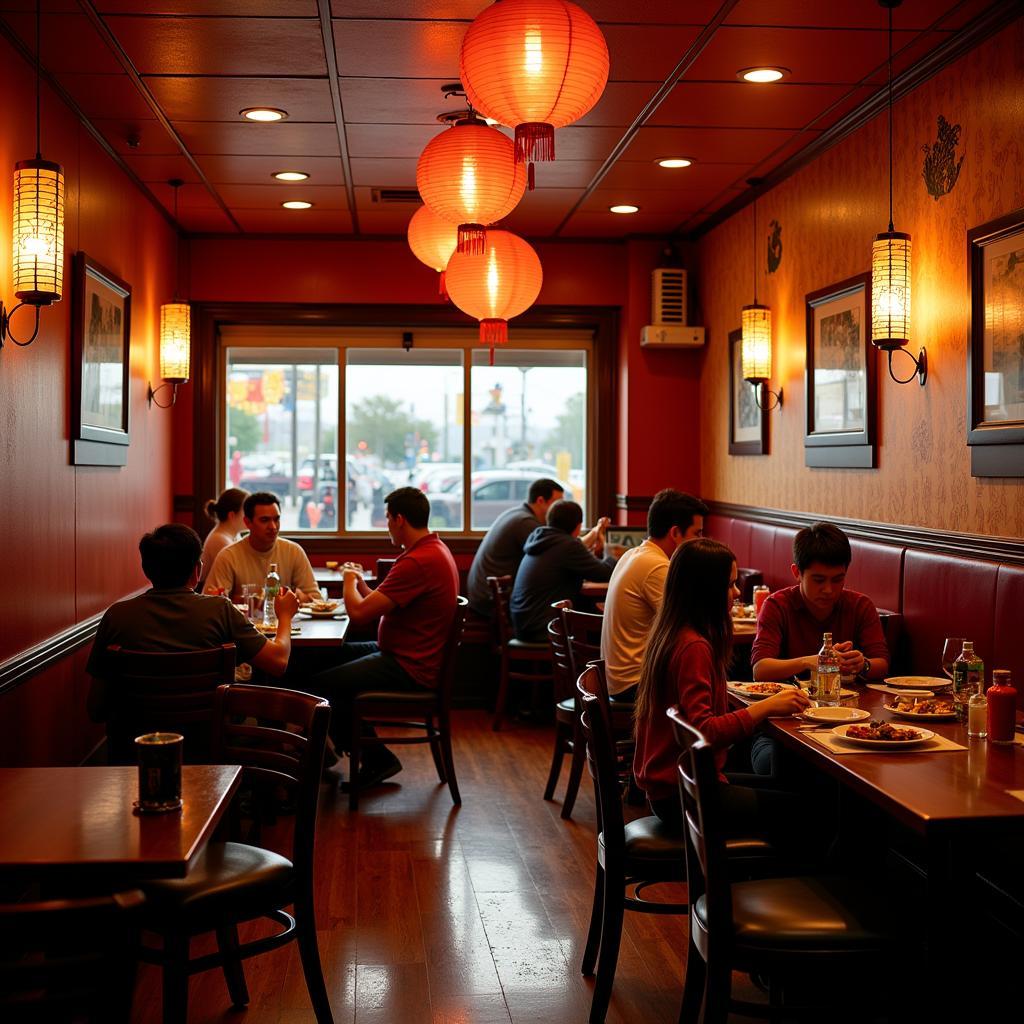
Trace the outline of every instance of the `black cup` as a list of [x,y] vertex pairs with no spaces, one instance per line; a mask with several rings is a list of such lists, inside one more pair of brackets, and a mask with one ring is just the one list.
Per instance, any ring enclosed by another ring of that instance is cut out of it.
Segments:
[[181,808],[181,775],[183,735],[175,733],[151,733],[136,737],[135,742],[138,756],[139,778],[138,810],[148,813],[172,811]]

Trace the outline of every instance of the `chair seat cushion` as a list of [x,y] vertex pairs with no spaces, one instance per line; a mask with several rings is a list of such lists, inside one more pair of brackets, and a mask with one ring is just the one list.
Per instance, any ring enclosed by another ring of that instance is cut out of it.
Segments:
[[424,705],[428,706],[438,704],[438,695],[437,691],[426,689],[418,689],[410,691],[366,691],[357,695],[355,699],[356,703],[385,703]]
[[[776,950],[781,953],[868,950],[885,946],[888,918],[884,905],[873,890],[856,880],[841,878],[792,877],[733,883],[732,892],[735,943],[738,948],[744,947],[765,952]],[[702,927],[707,927],[706,896],[701,896],[692,909]]]
[[550,646],[547,641],[537,642],[528,642],[513,638],[508,641],[508,646],[510,650],[527,651],[533,654],[550,656]]
[[163,879],[147,883],[143,887],[147,898],[146,915],[159,918],[168,912],[202,917],[251,913],[253,917],[263,911],[290,903],[288,891],[294,872],[291,861],[269,850],[244,844],[229,843],[209,843],[196,859],[186,877],[181,879]]

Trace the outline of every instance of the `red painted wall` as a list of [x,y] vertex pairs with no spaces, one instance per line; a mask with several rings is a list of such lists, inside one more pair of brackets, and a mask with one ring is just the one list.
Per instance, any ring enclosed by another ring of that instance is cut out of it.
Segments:
[[[96,144],[72,113],[43,87],[43,157],[62,163],[67,180],[64,301],[42,311],[40,336],[28,349],[6,344],[0,354],[0,530],[4,538],[5,586],[0,594],[0,663],[42,642],[144,585],[135,544],[143,531],[170,518],[171,505],[170,470],[171,419],[167,412],[146,408],[146,386],[158,371],[158,308],[172,290],[173,235],[169,225]],[[69,464],[71,256],[81,249],[132,285],[130,422],[131,440],[128,466],[123,468],[75,467]],[[0,763],[77,763],[96,740],[96,730],[83,724],[84,692],[79,656],[30,680],[0,700]],[[30,66],[0,37],[0,212],[0,296],[12,305],[10,216],[13,163],[35,154],[34,79]],[[15,331],[23,334],[33,312],[22,310],[14,318]]]

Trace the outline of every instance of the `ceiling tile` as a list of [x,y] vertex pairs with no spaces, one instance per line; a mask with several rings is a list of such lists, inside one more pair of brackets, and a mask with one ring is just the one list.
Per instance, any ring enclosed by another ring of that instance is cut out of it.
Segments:
[[382,158],[352,158],[349,163],[354,186],[416,188],[416,170],[417,160],[410,158],[396,158],[392,159]]
[[154,112],[128,75],[122,72],[118,74],[60,74],[56,76],[60,85],[69,93],[75,102],[88,117],[153,119]]
[[501,227],[522,235],[550,235],[583,195],[583,189],[549,188],[527,193],[513,212],[501,222]]
[[[49,14],[43,19],[42,32],[41,60],[46,69],[54,73],[118,74],[123,72],[123,68],[86,16],[79,14]],[[3,19],[21,39],[31,54],[35,54],[35,19],[33,15],[12,13],[3,15]]]
[[581,210],[588,212],[608,211],[610,205],[631,204],[640,206],[640,212],[647,215],[658,214],[674,215],[678,218],[703,206],[722,190],[717,185],[701,189],[670,189],[644,190],[597,188],[583,203]]
[[[359,18],[457,20],[472,21],[483,8],[483,0],[331,0],[332,15],[337,18]],[[702,25],[714,15],[720,5],[720,0],[688,0],[684,5],[675,0],[647,0],[643,5],[637,4],[624,5],[621,0],[584,0],[583,7],[597,22],[636,23],[672,23],[683,21]]]
[[356,205],[361,217],[364,210],[394,209],[399,208],[404,210],[410,217],[420,205],[418,201],[411,203],[383,203],[375,202],[373,198],[373,188],[368,186],[358,186],[354,187]]
[[[931,53],[950,39],[953,33],[946,31],[923,32],[909,41],[903,41],[893,56],[893,75],[897,76]],[[887,81],[887,55],[883,49],[873,72],[867,80],[873,84],[884,85]]]
[[591,110],[575,123],[588,126],[625,126],[630,124],[653,96],[660,85],[652,82],[615,82],[609,81],[602,96]]
[[[192,209],[220,209],[221,205],[205,186],[201,184],[192,183],[182,185],[178,190],[178,196],[177,200],[179,212]],[[164,182],[155,182],[148,185],[151,191],[165,207],[169,213],[173,212],[175,199],[173,187]]]
[[289,122],[334,122],[334,112],[328,79],[181,77],[146,76],[144,81],[170,121],[240,121],[239,111],[248,107],[267,106],[282,109],[288,113]]
[[459,53],[466,26],[461,23],[430,21],[387,21],[354,20],[332,22],[339,74],[346,77],[399,78],[443,78],[450,81],[459,80]]
[[309,185],[343,185],[344,181],[340,157],[311,156],[303,155],[281,156],[251,155],[222,155],[211,154],[198,156],[197,163],[212,183],[260,184],[273,183],[272,174],[284,170],[299,170],[310,174]]
[[[817,0],[772,0],[771,4],[760,0],[740,0],[726,18],[725,24],[732,25],[814,26],[832,28],[863,29],[883,29],[887,23],[887,13],[876,3],[866,3],[861,0],[830,0],[829,4]],[[957,0],[905,0],[894,13],[894,27],[901,29],[926,29],[957,5]],[[959,11],[954,21],[963,24]]]
[[442,130],[440,126],[397,126],[385,124],[357,124],[346,126],[346,137],[351,157],[375,158],[381,157],[417,159],[426,145]]
[[561,232],[560,237],[620,238],[632,235],[668,235],[677,223],[671,215],[640,213],[626,216],[607,213],[586,212],[580,211],[573,215],[565,229]]
[[655,161],[618,160],[599,184],[604,188],[629,189],[656,189],[676,188],[688,190],[718,187],[742,177],[749,169],[749,163],[712,163],[696,162],[687,168],[673,169],[661,168]]
[[[623,154],[629,160],[654,160],[675,152],[692,157],[701,163],[752,163],[765,158],[778,147],[790,141],[795,136],[791,131],[767,129],[665,128],[641,128]],[[807,132],[804,145],[819,133]]]
[[410,78],[340,78],[341,99],[346,124],[363,123],[376,123],[437,125],[437,115],[442,112],[464,109],[467,102],[458,98],[445,99],[441,92],[441,85],[451,82],[451,78],[424,79]]
[[251,210],[245,209],[231,210],[244,232],[251,233],[337,234],[350,234],[352,230],[352,222],[348,211],[314,210]]
[[225,213],[219,208],[195,209],[181,210],[179,216],[179,223],[183,230],[192,234],[203,234],[224,233],[237,234],[238,230]]
[[237,17],[273,16],[295,18],[305,17],[318,18],[317,0],[92,0],[100,14],[194,15],[209,16],[219,15]]
[[311,123],[296,123],[288,121],[274,124],[240,123],[233,124],[209,122],[179,122],[174,125],[192,154],[257,154],[337,156],[339,152],[337,135],[334,126]]
[[230,184],[219,184],[217,190],[223,200],[233,211],[245,209],[278,210],[284,201],[299,200],[311,202],[315,210],[332,211],[349,209],[344,186],[313,186],[301,183],[249,184],[242,185]]
[[602,26],[609,48],[611,60],[610,81],[661,82],[665,80],[700,32],[700,27],[669,24],[654,26],[614,25]]
[[360,234],[393,235],[406,236],[407,228],[415,207],[408,207],[397,205],[389,207],[376,206],[371,209],[359,209]]
[[559,152],[560,154],[557,160],[534,164],[537,191],[545,191],[550,188],[556,189],[567,188],[585,188],[600,168],[604,160],[597,159],[587,160],[573,160]]
[[[112,119],[92,118],[92,124],[119,153],[149,155],[179,155],[181,151],[174,139],[170,136],[159,121],[138,119]],[[129,139],[133,140],[134,144],[129,144]]]
[[183,155],[149,155],[130,152],[124,155],[124,160],[140,180],[147,182],[165,182],[171,179],[177,179],[187,182],[197,182],[200,178]]
[[140,74],[233,75],[243,76],[302,75],[325,76],[327,70],[319,21],[282,18],[185,18],[116,16],[106,19],[109,26]]

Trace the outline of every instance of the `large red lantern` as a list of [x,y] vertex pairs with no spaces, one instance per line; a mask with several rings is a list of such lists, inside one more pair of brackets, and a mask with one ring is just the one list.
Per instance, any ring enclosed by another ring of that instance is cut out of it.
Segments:
[[507,320],[527,310],[537,299],[543,280],[543,271],[538,255],[526,241],[507,231],[492,229],[486,233],[486,247],[483,257],[455,252],[446,268],[446,284],[451,300],[457,307],[480,321],[480,342],[490,346],[492,366],[494,345],[507,343]]
[[503,134],[471,114],[457,121],[428,144],[419,158],[416,177],[417,187],[423,201],[438,217],[458,225],[457,252],[479,254],[484,253],[485,227],[508,215],[517,205],[525,192],[526,176],[524,168],[515,162],[513,143]]
[[500,0],[482,11],[472,23],[463,40],[460,57],[460,76],[470,102],[486,117],[515,128],[516,162],[554,160],[554,129],[571,124],[588,112],[601,96],[609,76],[609,54],[605,38],[592,17],[570,0]]
[[418,260],[439,273],[439,294],[447,296],[445,285],[445,268],[457,245],[457,226],[439,217],[428,207],[424,205],[415,212],[408,225],[407,236],[410,248]]

